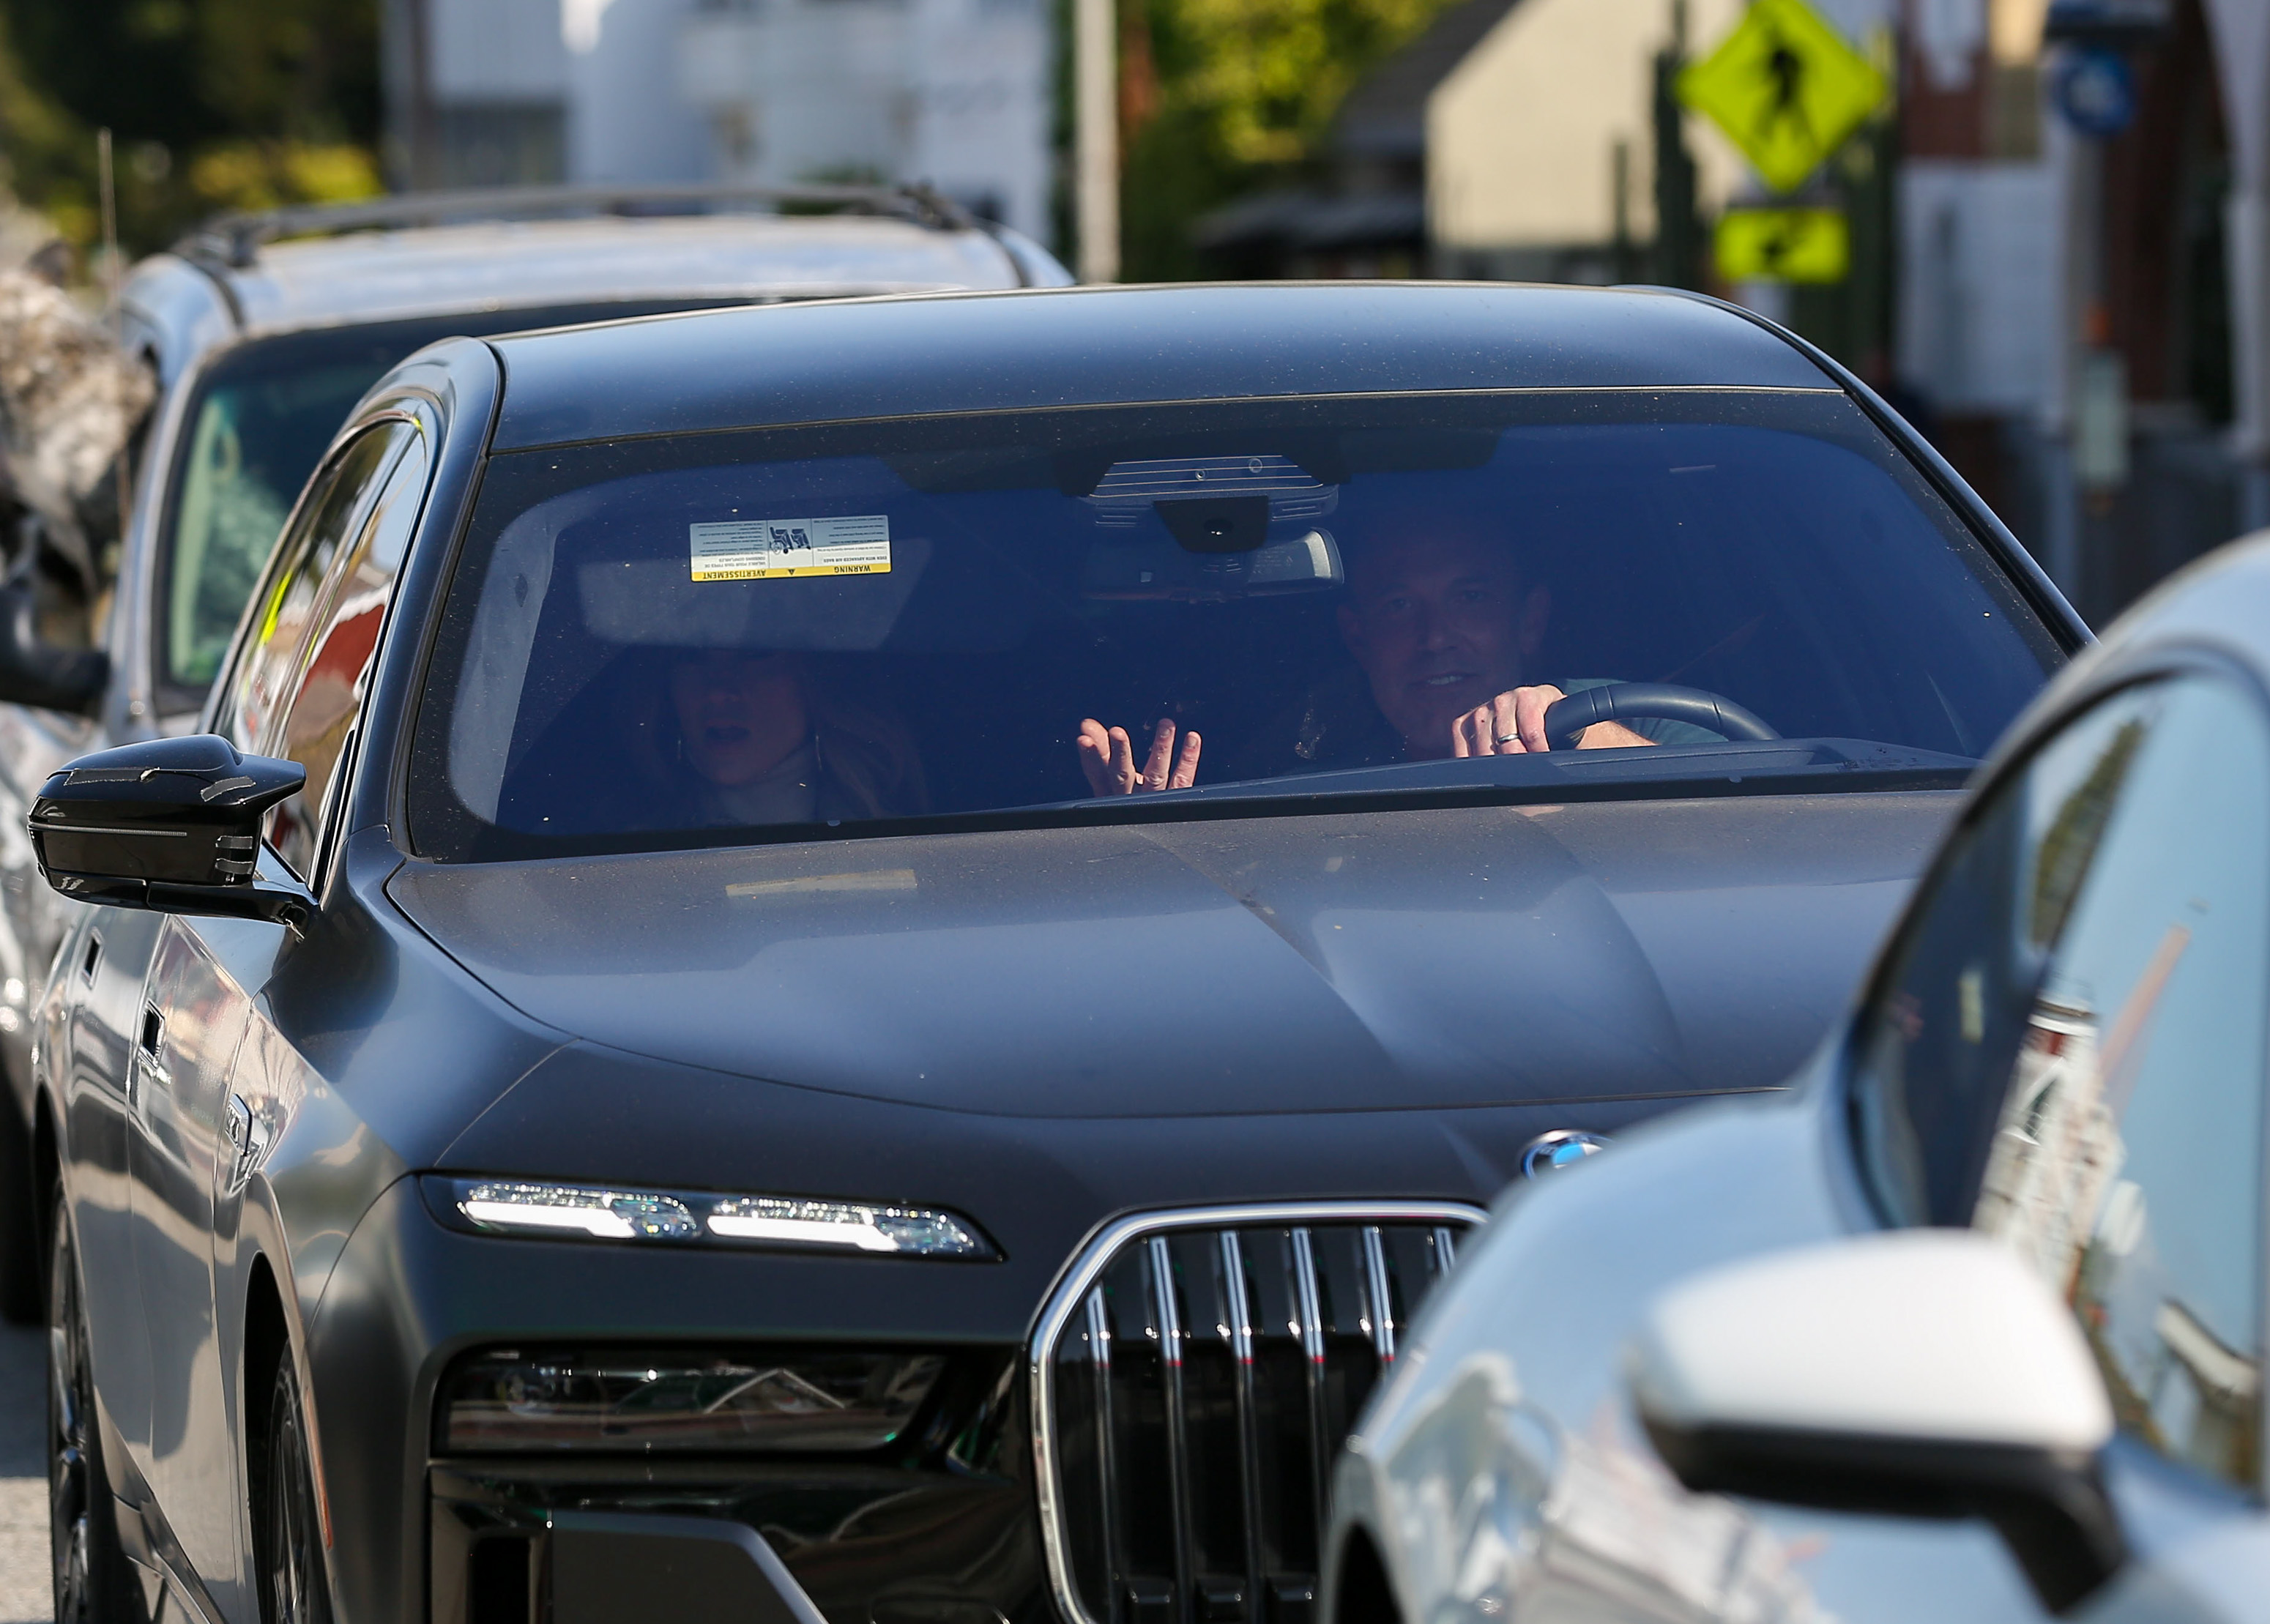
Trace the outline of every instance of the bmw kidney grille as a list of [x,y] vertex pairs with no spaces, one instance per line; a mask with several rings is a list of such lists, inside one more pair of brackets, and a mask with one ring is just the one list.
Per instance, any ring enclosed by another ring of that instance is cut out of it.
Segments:
[[1032,1346],[1036,1451],[1045,1544],[1057,1605],[1074,1624],[1306,1624],[1313,1617],[1330,1467],[1370,1390],[1395,1359],[1398,1335],[1454,1260],[1458,1241],[1483,1220],[1480,1209],[1451,1204],[1325,1203],[1148,1215],[1116,1223],[1088,1244],[1051,1299]]

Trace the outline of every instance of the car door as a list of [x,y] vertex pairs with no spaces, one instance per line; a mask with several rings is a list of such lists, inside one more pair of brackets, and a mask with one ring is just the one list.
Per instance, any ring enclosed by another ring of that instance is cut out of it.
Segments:
[[144,983],[163,920],[154,914],[105,908],[95,911],[74,942],[68,997],[67,1056],[56,1079],[63,1123],[65,1187],[79,1252],[91,1362],[100,1416],[113,1434],[105,1445],[124,1444],[127,1459],[110,1454],[113,1491],[132,1505],[145,1499],[132,1469],[146,1450],[150,1413],[151,1346],[133,1259],[128,1124],[143,1086]]
[[[228,1377],[213,1304],[213,1200],[236,1161],[227,1085],[256,994],[286,937],[283,927],[257,921],[167,918],[145,974],[136,1057],[143,1082],[129,1116],[134,1269],[149,1324],[152,1406],[138,1464],[153,1493],[158,1515],[145,1518],[153,1545],[182,1576],[235,1574],[238,1516]],[[256,612],[238,699],[274,710],[274,696],[286,697],[340,562],[362,549],[386,510],[382,497],[415,430],[389,422],[349,441],[318,476],[323,486],[280,545]]]
[[204,1571],[215,1554],[229,1554],[232,1474],[227,1452],[190,1447],[217,1432],[219,1380],[210,1261],[211,1203],[225,1126],[222,1091],[244,1029],[249,1004],[242,989],[206,952],[191,921],[164,917],[148,975],[135,1061],[142,1079],[129,1136],[132,1180],[134,1259],[152,1348],[151,1414],[144,1469],[159,1515],[146,1519],[152,1542],[177,1572]]
[[2269,1550],[2263,1518],[2266,1074],[2270,1055],[2270,725],[2260,693],[2238,678],[2205,668],[2125,686],[2066,723],[1980,804],[1910,923],[1857,1033],[1851,1097],[1859,1164],[1880,1204],[1901,1222],[1971,1225],[2009,1243],[2069,1302],[2111,1393],[2119,1431],[2105,1471],[2137,1561],[2103,1607],[2131,1607],[2177,1582],[2197,1597],[2203,1550],[2259,1569]]

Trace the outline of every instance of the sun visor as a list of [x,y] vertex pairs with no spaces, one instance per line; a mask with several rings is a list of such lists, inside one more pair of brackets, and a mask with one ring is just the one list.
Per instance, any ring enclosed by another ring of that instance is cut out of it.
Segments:
[[988,652],[1015,647],[1028,635],[1037,607],[1033,586],[983,546],[965,541],[940,546],[922,535],[894,538],[888,573],[694,580],[685,559],[596,560],[579,563],[575,571],[581,619],[587,633],[605,643],[682,648],[732,648],[830,653],[886,650],[900,652]]
[[696,581],[684,559],[600,560],[579,565],[577,581],[585,629],[608,643],[692,648],[733,648],[843,652],[876,649],[891,641],[931,563],[933,550],[926,538],[900,538],[893,543],[890,571],[877,575]]

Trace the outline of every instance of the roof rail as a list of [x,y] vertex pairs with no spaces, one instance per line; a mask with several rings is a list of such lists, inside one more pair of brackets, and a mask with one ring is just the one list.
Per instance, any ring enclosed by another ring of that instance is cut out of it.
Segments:
[[782,187],[691,183],[590,187],[539,186],[407,192],[357,203],[305,205],[221,214],[205,221],[182,239],[174,250],[184,257],[243,270],[257,263],[261,245],[285,239],[434,226],[605,216],[633,218],[727,212],[805,213],[840,212],[891,216],[938,230],[975,230],[982,225],[962,206],[924,185],[873,186],[812,184]]

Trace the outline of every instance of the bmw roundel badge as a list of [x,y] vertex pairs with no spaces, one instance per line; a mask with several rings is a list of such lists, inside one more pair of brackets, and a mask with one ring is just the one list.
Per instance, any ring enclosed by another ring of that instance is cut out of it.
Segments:
[[1608,1146],[1609,1141],[1604,1137],[1576,1130],[1556,1130],[1539,1135],[1524,1148],[1520,1162],[1523,1176],[1534,1180],[1576,1165]]

